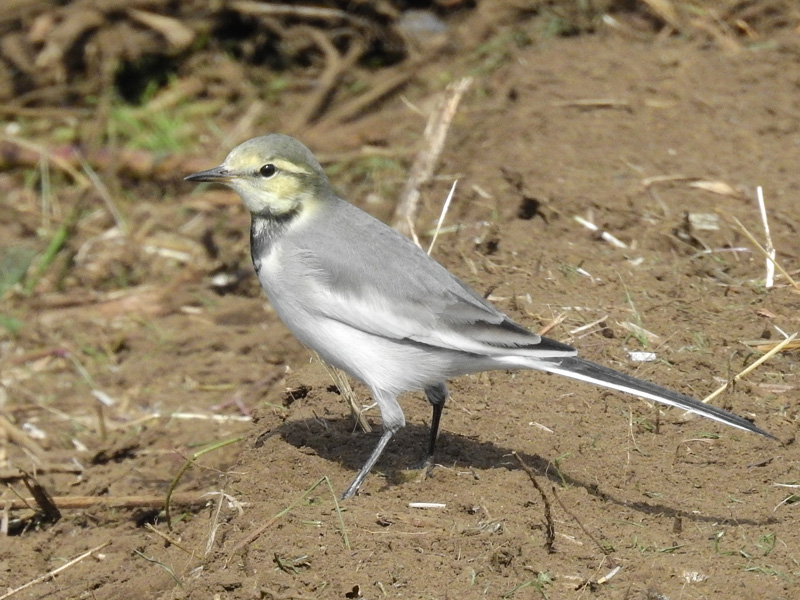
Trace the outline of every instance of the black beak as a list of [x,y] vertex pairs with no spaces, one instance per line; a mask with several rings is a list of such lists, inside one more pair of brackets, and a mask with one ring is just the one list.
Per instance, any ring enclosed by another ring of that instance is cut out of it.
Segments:
[[209,182],[226,183],[230,181],[233,175],[231,172],[222,166],[219,166],[208,170],[202,171],[188,175],[183,178],[187,181],[200,182]]

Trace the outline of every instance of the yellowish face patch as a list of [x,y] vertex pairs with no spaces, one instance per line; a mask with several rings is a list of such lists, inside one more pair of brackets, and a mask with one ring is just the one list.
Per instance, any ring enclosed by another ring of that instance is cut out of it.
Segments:
[[[228,185],[238,192],[249,211],[258,214],[267,213],[278,216],[294,211],[313,195],[312,172],[304,166],[279,158],[269,160],[254,154],[248,162],[246,156],[236,156],[234,161],[226,162],[226,167],[233,173]],[[275,174],[269,177],[263,176],[259,170],[266,164],[273,164],[276,169]]]
[[255,214],[278,216],[297,211],[301,206],[304,210],[313,206],[316,195],[327,181],[319,166],[309,153],[311,164],[302,158],[302,153],[293,152],[285,153],[280,145],[272,146],[265,143],[266,138],[258,138],[234,148],[220,167],[228,176],[224,182],[239,194],[249,211]]

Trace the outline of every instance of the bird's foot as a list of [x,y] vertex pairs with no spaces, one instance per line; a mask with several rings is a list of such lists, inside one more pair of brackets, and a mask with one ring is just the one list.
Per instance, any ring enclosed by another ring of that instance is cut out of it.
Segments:
[[433,473],[435,466],[436,466],[432,456],[426,456],[419,464],[414,467],[414,471],[415,470],[421,471],[419,478],[423,480],[433,477]]

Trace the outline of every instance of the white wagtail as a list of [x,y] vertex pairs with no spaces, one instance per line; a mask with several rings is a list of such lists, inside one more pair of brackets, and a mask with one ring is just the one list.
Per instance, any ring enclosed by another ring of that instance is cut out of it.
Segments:
[[670,390],[580,358],[572,346],[537,335],[516,324],[403,235],[336,195],[317,159],[304,145],[289,136],[274,134],[252,139],[234,148],[219,167],[186,176],[189,181],[222,183],[237,191],[251,215],[251,257],[259,280],[278,316],[303,344],[318,353],[323,359],[365,383],[379,406],[384,430],[376,446],[342,498],[353,497],[394,434],[406,424],[397,396],[408,391],[423,390],[433,409],[426,461],[432,461],[442,410],[448,395],[446,380],[465,374],[497,369],[535,369],[554,373],[688,410],[733,427],[773,437],[744,418]]

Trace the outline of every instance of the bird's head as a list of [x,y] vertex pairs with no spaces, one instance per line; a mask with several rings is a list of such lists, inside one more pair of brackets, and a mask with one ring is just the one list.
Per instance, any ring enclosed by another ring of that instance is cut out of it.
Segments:
[[312,153],[302,143],[288,136],[277,134],[271,134],[246,141],[233,149],[220,166],[186,176],[187,181],[220,183],[228,186],[238,193],[246,207],[252,214],[277,218],[295,213],[323,201],[333,193],[323,169]]

